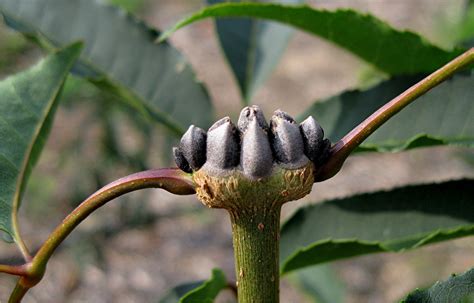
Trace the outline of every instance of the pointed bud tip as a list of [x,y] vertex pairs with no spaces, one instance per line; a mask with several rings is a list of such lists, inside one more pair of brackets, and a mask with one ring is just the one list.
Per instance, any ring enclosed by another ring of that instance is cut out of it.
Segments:
[[287,113],[279,109],[275,111],[272,118],[273,120],[273,117],[277,117],[282,119],[286,121],[291,123],[295,123],[295,120]]
[[193,170],[197,170],[205,163],[206,159],[206,142],[207,136],[206,132],[202,129],[193,125],[191,125],[182,137],[180,141],[179,148],[185,158]]
[[314,132],[315,130],[318,134],[319,136],[321,133],[323,138],[324,136],[324,131],[321,126],[312,116],[308,116],[304,121],[300,123],[300,125],[303,131]]
[[268,125],[263,113],[259,107],[255,105],[251,105],[253,106],[248,106],[243,109],[240,114],[238,122],[238,128],[244,133],[247,129],[250,121],[255,120],[256,120],[258,124],[263,130],[267,131],[268,129]]
[[273,164],[273,158],[269,140],[267,133],[261,128],[257,120],[253,119],[248,122],[247,129],[243,135],[241,157],[242,158],[241,162],[244,174],[253,179],[267,176],[271,172]]
[[226,116],[227,117],[224,117],[215,122],[208,130],[208,132],[210,132],[214,130],[224,124],[229,123],[233,125],[232,121],[231,121],[230,117]]
[[304,155],[304,148],[303,139],[299,127],[287,113],[278,110],[273,116],[271,122],[271,141],[274,154],[276,161],[290,169],[302,167],[309,161]]
[[316,164],[319,164],[320,160],[330,147],[330,143],[328,139],[324,140],[324,131],[318,122],[311,116],[307,117],[300,125],[301,132],[303,136],[304,148],[304,152],[307,157]]
[[226,169],[235,167],[239,164],[240,156],[240,135],[238,130],[232,122],[229,117],[225,117],[216,122],[209,130],[207,140],[207,160],[206,165],[220,169]]

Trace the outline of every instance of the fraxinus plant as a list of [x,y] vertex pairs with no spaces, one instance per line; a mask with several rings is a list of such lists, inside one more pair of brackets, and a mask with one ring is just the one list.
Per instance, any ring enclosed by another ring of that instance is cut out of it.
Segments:
[[[370,193],[302,208],[280,228],[280,210],[284,203],[299,199],[339,172],[348,156],[357,151],[395,151],[435,145],[459,145],[472,147],[474,142],[474,57],[472,21],[474,5],[467,6],[466,20],[459,24],[458,48],[448,51],[433,45],[415,33],[397,30],[374,17],[349,10],[328,11],[304,5],[297,0],[285,4],[253,3],[224,3],[212,5],[183,20],[170,30],[161,35],[122,11],[94,0],[0,0],[0,13],[7,25],[51,51],[40,63],[25,71],[0,81],[0,228],[18,248],[23,260],[20,264],[0,264],[0,272],[19,277],[8,302],[20,302],[30,289],[42,281],[50,259],[59,246],[78,225],[98,208],[124,194],[146,188],[160,188],[178,195],[195,195],[207,207],[226,209],[231,219],[235,260],[236,288],[230,286],[221,270],[214,270],[210,280],[180,288],[160,302],[212,302],[222,289],[229,287],[235,290],[238,302],[279,302],[280,275],[317,264],[377,252],[398,251],[474,234],[474,181],[468,179],[399,188],[386,192]],[[45,142],[60,99],[60,93],[70,72],[93,83],[102,91],[111,93],[141,116],[139,120],[162,125],[161,131],[181,140],[172,151],[177,167],[141,171],[112,182],[91,195],[65,218],[35,252],[31,251],[21,236],[18,213],[28,178]],[[276,110],[268,122],[259,106],[248,106],[256,89],[265,79],[281,54],[291,32],[288,28],[261,19],[282,22],[326,39],[356,55],[386,74],[386,80],[365,91],[351,92],[315,105],[303,113],[300,123],[284,111]],[[244,106],[235,125],[229,117],[215,120],[208,94],[180,53],[165,40],[177,28],[207,17],[234,17],[216,20],[218,37],[239,85]],[[405,298],[403,302],[469,302],[474,292],[474,268],[461,275],[452,277],[425,290],[417,290]],[[419,123],[413,123],[413,117],[426,113]],[[335,298],[326,302],[341,302]]]

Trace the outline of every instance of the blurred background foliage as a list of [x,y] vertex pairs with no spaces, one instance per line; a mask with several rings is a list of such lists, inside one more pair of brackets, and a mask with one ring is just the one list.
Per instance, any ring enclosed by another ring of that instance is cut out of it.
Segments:
[[[232,247],[228,220],[224,212],[204,210],[194,198],[177,199],[165,193],[144,191],[120,198],[121,202],[108,206],[88,220],[66,243],[51,264],[45,280],[24,302],[153,302],[166,293],[171,287],[181,283],[208,278],[212,267],[222,267],[229,277],[233,277]],[[65,86],[59,111],[51,134],[38,166],[32,174],[21,215],[25,239],[36,248],[61,218],[91,193],[112,180],[129,173],[150,168],[174,166],[170,158],[170,147],[177,141],[156,124],[152,124],[114,96],[77,77],[69,77]],[[243,100],[263,106],[268,118],[273,110],[280,108],[295,116],[317,100],[323,100],[344,90],[368,88],[388,78],[387,74],[361,61],[347,52],[305,33],[290,30],[276,56],[282,61],[274,67],[264,69],[263,74],[249,91],[241,89],[246,79],[233,77],[222,52],[214,35],[213,22],[206,21],[184,29],[173,36],[170,41],[191,61],[199,79],[203,81],[208,89],[218,117],[229,115],[235,120]],[[403,254],[387,254],[340,261],[292,274],[283,281],[282,302],[392,302],[418,286],[426,285],[455,271],[462,271],[472,266],[472,241],[462,239]],[[286,208],[287,216],[303,205],[362,192],[387,189],[412,183],[421,183],[473,176],[474,153],[466,148],[438,147],[428,151],[423,149],[394,154],[358,155],[349,161],[341,175],[317,188],[312,195]],[[474,1],[424,1],[344,1],[333,1],[306,1],[315,6],[327,8],[350,7],[373,14],[401,29],[409,28],[423,35],[436,45],[449,49],[457,45],[474,46]],[[183,16],[202,7],[204,2],[196,0],[108,0],[113,3],[142,18],[155,27],[165,29]],[[43,51],[22,36],[0,24],[0,78],[24,69],[43,55]],[[7,262],[15,262],[16,250],[0,242],[0,260]],[[0,282],[0,300],[5,300],[14,280],[2,276]],[[232,302],[232,295],[224,292],[219,302]],[[286,50],[286,42],[294,34]]]

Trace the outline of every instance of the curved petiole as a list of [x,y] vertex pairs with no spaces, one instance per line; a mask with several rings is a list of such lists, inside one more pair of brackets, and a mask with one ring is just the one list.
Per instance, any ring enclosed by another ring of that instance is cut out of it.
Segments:
[[450,77],[458,71],[466,67],[474,62],[474,48],[471,48],[422,80],[380,108],[332,146],[328,160],[315,174],[315,182],[320,182],[330,178],[338,172],[349,155],[370,135],[393,116],[419,97]]
[[[85,219],[93,212],[108,202],[124,194],[141,189],[150,188],[161,188],[178,195],[187,195],[195,193],[194,184],[190,175],[176,168],[168,168],[145,171],[133,174],[117,180],[105,186],[93,194],[83,202],[65,218],[62,222],[50,235],[40,248],[31,261],[23,265],[25,272],[18,281],[16,286],[10,297],[10,303],[20,302],[23,297],[29,289],[41,281],[45,271],[47,263],[54,252],[69,234]],[[4,269],[12,271],[13,268],[8,269],[6,266]]]

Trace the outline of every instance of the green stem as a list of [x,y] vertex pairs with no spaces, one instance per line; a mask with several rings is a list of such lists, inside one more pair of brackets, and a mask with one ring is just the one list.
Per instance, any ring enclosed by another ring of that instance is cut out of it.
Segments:
[[352,130],[331,148],[331,154],[327,162],[315,174],[315,182],[323,181],[332,177],[338,172],[349,155],[370,135],[393,116],[415,100],[462,69],[474,63],[474,48],[471,48],[436,71],[408,89],[404,92],[383,106]]
[[21,301],[29,289],[31,287],[24,286],[22,282],[24,278],[20,278],[15,287],[11,295],[10,296],[8,303],[17,303],[21,302]]
[[235,256],[235,264],[237,280],[238,300],[239,303],[279,303],[279,251],[280,213],[281,205],[278,204],[272,208],[241,209],[229,211],[232,224],[234,252]]

